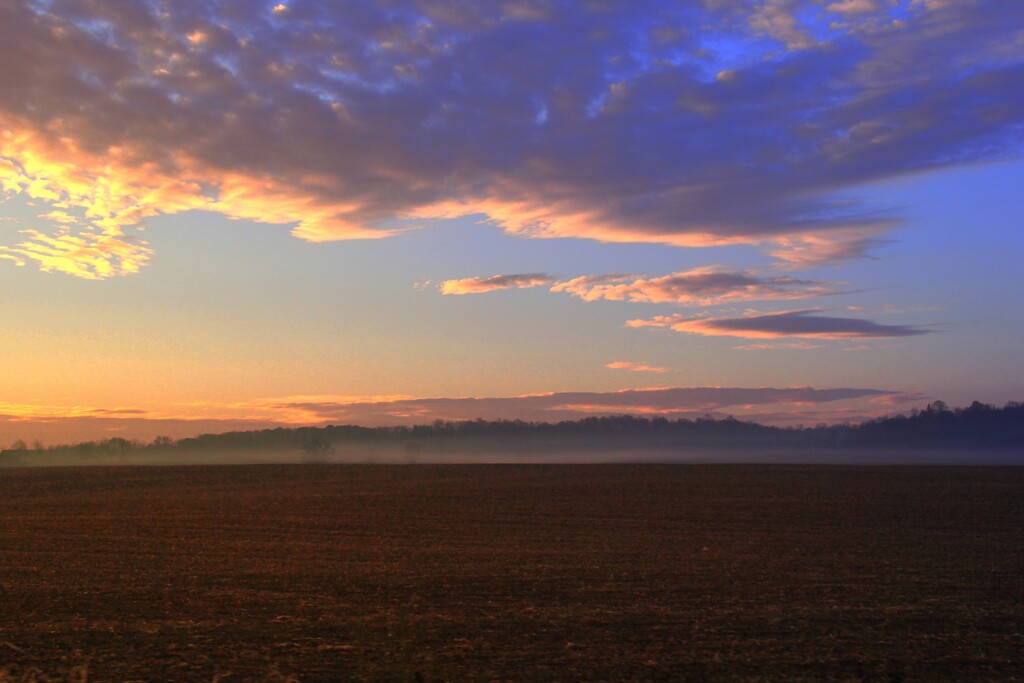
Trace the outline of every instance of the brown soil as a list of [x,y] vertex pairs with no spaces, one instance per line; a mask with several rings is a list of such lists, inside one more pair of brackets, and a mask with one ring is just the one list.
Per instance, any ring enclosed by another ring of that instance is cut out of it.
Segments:
[[639,680],[1024,680],[1024,467],[576,466],[286,466],[18,469],[0,470],[0,681],[314,681],[361,680],[458,681]]

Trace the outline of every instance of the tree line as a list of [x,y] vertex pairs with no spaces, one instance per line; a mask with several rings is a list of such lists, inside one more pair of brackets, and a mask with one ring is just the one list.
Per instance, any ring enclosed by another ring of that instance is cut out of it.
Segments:
[[695,419],[615,415],[554,422],[533,422],[518,420],[477,420],[458,421],[436,420],[429,424],[393,427],[368,427],[345,425],[269,429],[209,434],[175,440],[162,435],[150,442],[115,437],[102,440],[47,447],[38,442],[30,446],[19,440],[2,452],[9,455],[44,452],[83,456],[146,452],[182,452],[200,450],[292,450],[317,455],[345,445],[398,445],[409,451],[445,444],[505,444],[559,446],[714,448],[803,448],[1010,449],[1024,447],[1024,403],[1012,402],[1001,407],[975,402],[966,407],[953,409],[937,400],[923,409],[855,424],[774,427],[728,417],[718,419],[708,416]]

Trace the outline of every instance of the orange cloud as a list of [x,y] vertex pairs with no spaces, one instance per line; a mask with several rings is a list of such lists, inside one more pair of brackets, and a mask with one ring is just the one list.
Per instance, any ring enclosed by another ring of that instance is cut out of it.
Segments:
[[468,278],[443,281],[439,286],[441,293],[447,295],[456,295],[481,293],[504,289],[515,288],[521,289],[535,287],[549,284],[554,280],[549,276],[538,273],[532,274],[521,274],[499,275],[486,278]]
[[889,242],[880,236],[889,229],[896,227],[893,222],[878,222],[859,226],[855,226],[824,232],[819,234],[807,233],[780,236],[765,245],[766,252],[792,268],[800,268],[840,262],[862,257],[871,250]]
[[34,230],[24,230],[29,239],[12,247],[0,247],[0,257],[14,261],[19,265],[24,265],[27,260],[35,261],[43,272],[60,272],[88,279],[100,279],[138,272],[150,258],[152,250],[145,246],[146,242],[135,238],[110,234],[98,234],[90,232],[80,232],[76,234],[59,234],[52,237]]
[[552,287],[552,291],[569,293],[589,302],[601,299],[653,303],[668,303],[707,306],[739,301],[800,299],[836,294],[836,289],[823,283],[786,277],[760,277],[744,271],[733,271],[717,266],[709,266],[649,279],[623,275],[586,276],[559,283]]
[[[12,247],[0,247],[0,254],[21,264],[34,260],[43,271],[60,272],[93,280],[138,272],[152,254],[145,241],[126,233],[150,217],[198,209],[224,214],[230,218],[255,220],[266,223],[295,224],[293,234],[309,241],[389,237],[394,231],[367,229],[356,216],[359,204],[326,200],[321,192],[261,174],[227,173],[181,153],[162,164],[146,160],[146,149],[124,146],[110,147],[98,152],[85,149],[71,138],[57,137],[26,121],[10,122],[0,133],[0,185],[7,191],[22,191],[30,197],[50,203],[55,209],[39,217],[60,226],[56,234],[48,235],[40,230],[25,230],[26,240]],[[80,209],[82,218],[69,214],[68,209]]]
[[605,366],[610,369],[623,369],[635,372],[665,373],[670,372],[670,368],[650,366],[646,364],[627,361],[621,361],[609,363]]
[[657,225],[645,225],[637,216],[631,221],[622,220],[604,211],[592,208],[583,208],[570,199],[560,200],[537,194],[526,187],[507,187],[507,191],[517,193],[527,198],[512,200],[496,197],[479,197],[453,200],[449,199],[404,211],[401,217],[412,220],[429,220],[452,219],[480,215],[510,234],[533,239],[582,238],[611,243],[644,243],[683,247],[704,247],[743,244],[759,244],[765,240],[761,237],[753,236],[716,234],[712,231],[690,230],[668,231],[659,229]]

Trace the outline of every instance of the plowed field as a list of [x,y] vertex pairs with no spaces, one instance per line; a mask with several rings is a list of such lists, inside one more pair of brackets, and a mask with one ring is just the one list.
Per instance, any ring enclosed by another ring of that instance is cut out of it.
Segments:
[[358,680],[460,681],[637,680],[1024,680],[1024,468],[729,466],[338,466],[0,469],[0,681],[321,681]]

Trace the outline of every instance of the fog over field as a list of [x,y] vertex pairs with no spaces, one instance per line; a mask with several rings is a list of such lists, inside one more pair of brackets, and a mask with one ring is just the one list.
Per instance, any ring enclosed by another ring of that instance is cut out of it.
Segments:
[[965,408],[951,409],[939,400],[922,411],[854,424],[780,428],[730,418],[667,419],[619,415],[587,418],[556,423],[501,420],[438,421],[409,427],[364,427],[353,425],[283,428],[204,435],[176,440],[162,436],[148,443],[116,437],[104,440],[46,447],[38,440],[31,448],[22,440],[0,453],[0,466],[71,465],[269,464],[304,463],[311,464],[630,463],[891,464],[1024,464],[1024,404],[1013,402],[1001,408],[976,402]]
[[1001,465],[1024,466],[1024,450],[870,450],[836,449],[818,451],[798,450],[721,450],[703,449],[683,450],[661,449],[611,450],[605,449],[585,450],[537,449],[526,451],[521,449],[495,450],[420,451],[413,454],[401,448],[352,447],[311,458],[308,454],[298,450],[256,452],[249,450],[208,450],[170,454],[136,453],[92,457],[59,454],[10,458],[0,463],[0,467],[131,466],[223,465],[271,465],[278,464],[333,465],[522,464],[696,464],[909,465]]

